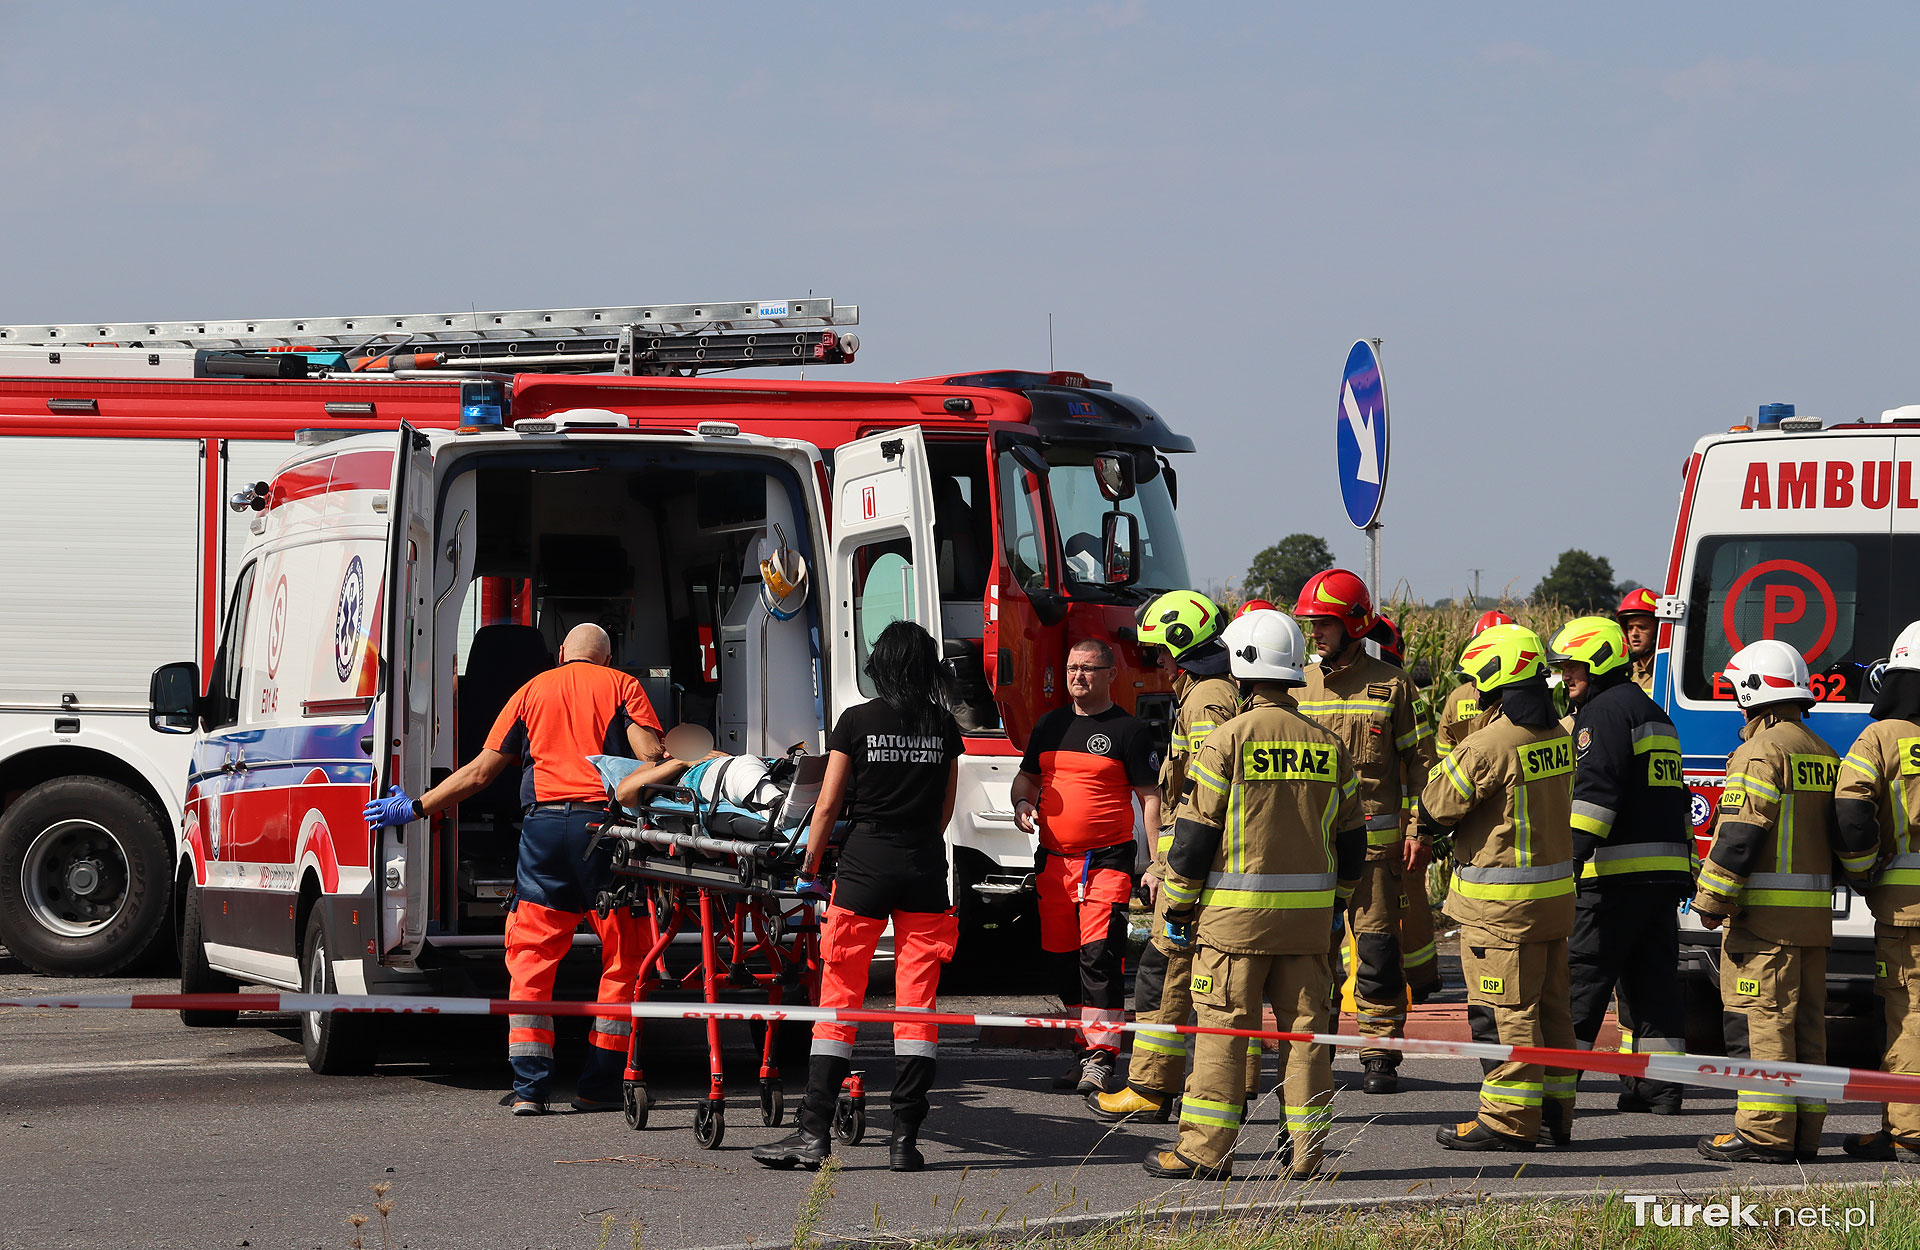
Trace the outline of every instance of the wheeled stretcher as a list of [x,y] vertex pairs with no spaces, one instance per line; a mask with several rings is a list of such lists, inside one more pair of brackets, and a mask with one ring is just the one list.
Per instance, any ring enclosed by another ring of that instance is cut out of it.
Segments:
[[[819,984],[819,907],[794,893],[826,759],[796,750],[784,758],[724,757],[698,763],[675,785],[643,786],[633,811],[616,807],[598,835],[613,840],[615,885],[602,902],[632,908],[641,919],[645,953],[633,994],[635,1002],[678,992],[696,993],[709,1005],[730,1001],[811,1004]],[[695,1139],[705,1149],[720,1146],[725,1130],[725,1092],[719,1018],[708,1018],[709,1090],[695,1114]],[[779,1026],[755,1026],[760,1035],[760,1108],[763,1125],[776,1126],[784,1119],[784,1095],[778,1060]],[[647,1090],[642,1063],[643,1022],[634,1020],[623,1087],[623,1108],[631,1128],[645,1128],[653,1101]],[[863,1089],[853,1077],[835,1119],[843,1140],[853,1141],[852,1128],[864,1125]],[[697,934],[699,956],[683,973],[669,968],[669,956],[682,934]],[[602,765],[611,800],[619,778]]]

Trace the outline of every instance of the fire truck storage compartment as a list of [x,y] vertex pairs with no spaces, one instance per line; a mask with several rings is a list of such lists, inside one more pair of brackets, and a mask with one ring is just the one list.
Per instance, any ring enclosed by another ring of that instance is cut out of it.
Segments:
[[[613,666],[638,678],[665,729],[690,721],[711,730],[721,751],[778,755],[797,742],[816,752],[825,749],[818,655],[818,559],[798,474],[784,461],[750,453],[623,447],[555,450],[549,454],[483,453],[450,469],[439,510],[443,545],[463,512],[471,509],[473,554],[463,594],[445,596],[435,631],[458,654],[458,752],[436,747],[435,769],[451,769],[478,752],[504,704],[521,684],[553,662],[569,629],[587,621],[605,628],[613,644]],[[512,882],[521,774],[515,766],[490,791],[463,804],[452,879],[442,876],[461,932],[499,932],[505,922],[501,905]],[[807,560],[815,586],[804,609],[791,620],[776,620],[762,603],[760,564],[782,538]],[[484,580],[522,589],[532,622],[479,620]]]

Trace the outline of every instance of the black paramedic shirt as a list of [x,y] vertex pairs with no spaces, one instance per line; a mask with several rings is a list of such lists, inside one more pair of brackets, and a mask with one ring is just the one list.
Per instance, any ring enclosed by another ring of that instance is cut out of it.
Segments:
[[944,835],[941,821],[949,763],[964,753],[961,731],[953,717],[942,708],[937,729],[933,734],[907,734],[899,713],[886,702],[877,699],[849,708],[838,720],[828,740],[828,750],[846,753],[852,761],[848,795],[840,819],[877,825],[902,844],[941,844]]

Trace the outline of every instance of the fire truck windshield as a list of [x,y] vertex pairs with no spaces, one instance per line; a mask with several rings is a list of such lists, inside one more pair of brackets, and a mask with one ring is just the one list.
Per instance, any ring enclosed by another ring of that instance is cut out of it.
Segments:
[[[1048,479],[1068,582],[1100,583],[1102,517],[1114,507],[1101,493],[1093,471],[1094,449],[1057,445],[1048,446],[1045,456],[1052,467]],[[1165,474],[1138,484],[1135,496],[1120,503],[1122,509],[1137,518],[1142,570],[1136,587],[1141,590],[1183,589],[1191,586],[1187,562]]]

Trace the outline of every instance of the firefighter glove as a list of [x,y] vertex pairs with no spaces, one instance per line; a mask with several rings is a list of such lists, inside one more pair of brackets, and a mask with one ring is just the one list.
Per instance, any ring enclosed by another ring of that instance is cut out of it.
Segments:
[[364,808],[363,818],[369,825],[404,825],[418,819],[415,800],[397,785],[390,788],[388,797],[371,800]]

